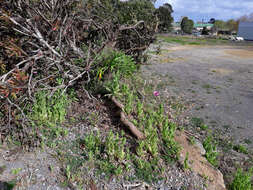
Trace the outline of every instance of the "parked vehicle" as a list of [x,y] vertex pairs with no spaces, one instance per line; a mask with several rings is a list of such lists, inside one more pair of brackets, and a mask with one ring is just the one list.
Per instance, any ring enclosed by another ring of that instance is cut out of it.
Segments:
[[229,40],[236,41],[244,41],[244,38],[242,37],[233,36],[229,36]]
[[201,36],[201,33],[199,32],[194,32],[193,35],[199,37]]
[[244,41],[244,38],[242,37],[235,37],[236,39],[236,41]]

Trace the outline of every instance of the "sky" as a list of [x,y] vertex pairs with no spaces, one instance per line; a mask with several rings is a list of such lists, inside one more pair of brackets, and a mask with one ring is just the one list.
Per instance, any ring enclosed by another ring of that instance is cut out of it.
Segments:
[[182,15],[183,16],[187,16],[195,21],[202,21],[203,18],[205,22],[210,20],[210,18],[211,18],[226,20],[233,18],[234,19],[239,18],[239,17],[253,12],[253,0],[157,0],[156,4],[154,5],[157,7],[164,4],[164,3],[168,3],[172,5],[174,11],[173,16],[175,21],[179,21]]

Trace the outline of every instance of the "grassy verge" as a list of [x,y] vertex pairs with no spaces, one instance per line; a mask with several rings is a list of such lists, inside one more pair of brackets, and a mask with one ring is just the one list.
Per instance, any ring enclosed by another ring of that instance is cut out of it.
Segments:
[[[108,178],[112,176],[128,176],[127,173],[135,173],[131,177],[143,180],[147,182],[154,182],[163,176],[163,173],[167,165],[178,159],[179,145],[175,142],[174,137],[177,126],[169,121],[162,104],[158,106],[151,105],[142,100],[143,93],[141,96],[138,90],[141,82],[137,77],[133,75],[126,79],[122,77],[122,73],[117,71],[112,75],[113,77],[111,81],[105,83],[107,90],[121,102],[124,104],[124,111],[130,121],[147,137],[143,140],[137,140],[135,139],[124,131],[116,132],[116,130],[111,130],[101,136],[99,130],[96,134],[92,133],[89,134],[82,140],[84,149],[83,152],[87,159],[85,162],[88,165],[93,165],[97,174],[105,174]],[[156,98],[153,94],[154,100]]]
[[181,36],[164,36],[160,35],[159,37],[158,35],[158,39],[165,41],[163,42],[171,43],[175,43],[183,45],[212,45],[227,44],[228,42],[229,41],[220,39],[202,38],[191,37]]
[[[159,98],[152,88],[145,83],[138,73],[137,68],[132,58],[119,52],[115,52],[103,59],[106,64],[98,70],[97,77],[97,85],[100,85],[100,93],[106,92],[105,96],[113,96],[124,105],[124,112],[127,117],[146,137],[142,140],[137,140],[123,125],[113,126],[109,126],[109,130],[104,130],[100,128],[96,128],[96,124],[90,125],[85,134],[70,142],[62,140],[53,141],[53,148],[57,150],[56,157],[60,160],[64,167],[64,173],[66,180],[62,185],[76,184],[81,187],[88,182],[80,177],[91,173],[99,179],[108,180],[112,178],[127,180],[142,180],[149,183],[153,183],[165,177],[165,172],[168,168],[168,166],[177,160],[180,148],[179,144],[175,142],[174,137],[177,128],[176,124],[170,122],[164,107]],[[98,88],[93,86],[96,92]],[[113,107],[112,103],[109,104]]]

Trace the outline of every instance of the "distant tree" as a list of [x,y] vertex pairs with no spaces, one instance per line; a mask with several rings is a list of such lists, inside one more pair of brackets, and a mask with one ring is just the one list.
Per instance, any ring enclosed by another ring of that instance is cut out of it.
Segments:
[[218,30],[226,30],[227,29],[226,22],[222,20],[216,20],[214,24],[214,27]]
[[250,14],[242,16],[236,20],[239,22],[253,22],[253,13],[250,13]]
[[172,6],[169,4],[167,3],[162,6],[161,6],[156,10],[156,14],[158,19],[158,28],[159,32],[166,32],[171,31],[172,27],[171,23],[173,22],[173,17],[171,15],[173,12]]
[[148,25],[152,28],[154,24],[155,26],[155,15],[154,17],[155,11],[156,10],[154,6],[154,5],[151,0],[129,0],[127,1],[121,1],[118,5],[118,10],[117,8],[118,13],[118,17],[120,21],[120,24],[133,24],[137,22],[142,20]]
[[234,20],[235,19],[231,19],[227,21],[226,24],[227,28],[231,31],[237,31],[238,29],[238,21]]
[[184,33],[191,34],[194,26],[194,24],[193,20],[189,19],[187,18],[189,17],[184,17],[181,22],[181,28]]
[[235,24],[236,31],[238,31],[238,27],[240,22],[253,22],[253,13],[250,13],[250,14],[242,16],[236,20],[236,26]]
[[224,30],[233,31],[237,31],[238,29],[238,21],[234,20],[235,19],[231,19],[227,21],[220,20],[216,20],[214,24],[215,29],[218,30]]

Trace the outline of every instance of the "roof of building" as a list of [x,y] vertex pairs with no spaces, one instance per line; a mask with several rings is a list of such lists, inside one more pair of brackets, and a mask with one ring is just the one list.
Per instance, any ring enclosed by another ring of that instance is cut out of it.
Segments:
[[194,23],[194,28],[198,28],[207,27],[212,27],[213,25],[214,24],[207,23],[203,23],[197,24],[199,23],[195,24]]
[[172,25],[174,27],[180,27],[180,23],[178,22],[173,22]]

